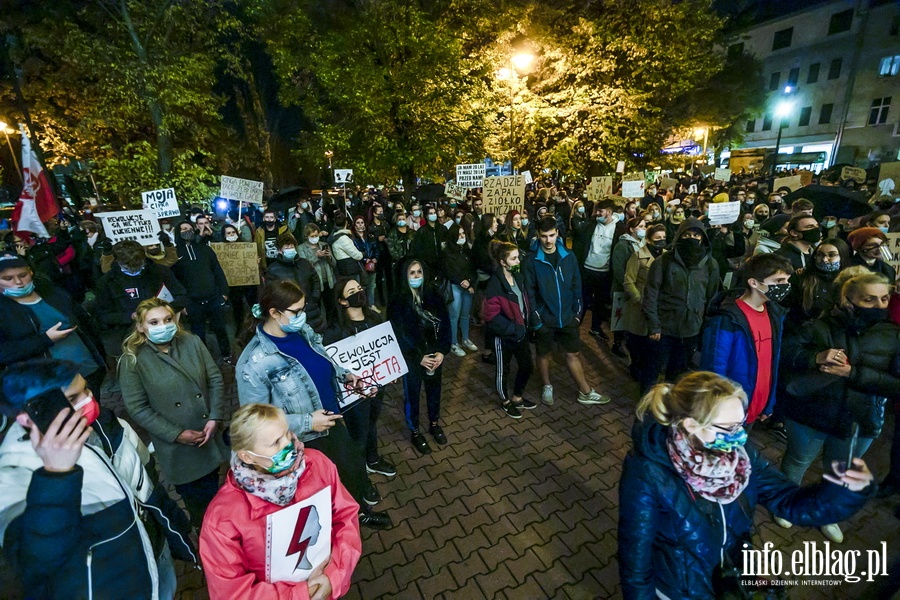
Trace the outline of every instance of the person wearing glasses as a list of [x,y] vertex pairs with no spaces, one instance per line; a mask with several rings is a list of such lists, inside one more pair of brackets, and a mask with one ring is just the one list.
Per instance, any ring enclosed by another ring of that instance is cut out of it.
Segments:
[[863,266],[871,271],[882,275],[892,282],[896,281],[896,273],[894,268],[884,260],[883,250],[887,245],[888,241],[887,236],[882,230],[876,227],[864,227],[849,233],[848,241],[855,254],[851,259],[851,265]]
[[861,458],[854,460],[853,469],[825,474],[820,482],[801,489],[745,443],[747,438],[744,426],[749,398],[737,383],[710,372],[700,371],[688,374],[674,384],[656,384],[638,404],[632,436],[633,448],[626,457],[619,487],[618,557],[623,598],[631,599],[722,598],[725,591],[720,585],[731,567],[741,568],[744,543],[749,543],[756,503],[796,523],[811,526],[849,518],[865,504],[874,478]]
[[235,369],[239,401],[242,406],[253,403],[273,404],[285,411],[291,430],[306,446],[320,451],[335,463],[342,481],[352,496],[363,508],[359,515],[360,525],[383,530],[392,524],[387,514],[370,511],[364,497],[369,483],[363,454],[353,442],[343,421],[339,401],[345,390],[355,390],[359,395],[368,396],[361,379],[334,363],[322,345],[322,339],[306,322],[306,298],[298,285],[291,280],[278,280],[264,285],[258,303],[252,307],[254,319],[244,337],[248,339]]

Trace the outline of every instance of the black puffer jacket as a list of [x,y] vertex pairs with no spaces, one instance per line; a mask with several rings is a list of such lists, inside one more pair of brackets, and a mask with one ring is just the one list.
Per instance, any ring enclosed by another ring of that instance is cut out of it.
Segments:
[[158,296],[164,286],[175,299],[170,303],[176,312],[182,310],[188,303],[187,293],[184,287],[169,269],[147,260],[141,273],[136,276],[130,276],[123,273],[118,264],[114,263],[109,271],[100,278],[96,290],[95,316],[101,325],[109,326],[132,327],[132,315],[141,301]]
[[[878,437],[884,422],[885,398],[900,399],[900,327],[885,321],[868,327],[861,326],[850,310],[838,307],[828,316],[808,323],[796,335],[785,340],[782,352],[782,374],[786,376],[788,396],[783,403],[785,415],[801,424],[840,438],[848,438],[854,421],[859,424],[861,437]],[[849,378],[821,373],[816,364],[816,353],[832,348],[843,349],[852,367]]]
[[[275,260],[270,259],[266,274],[266,281],[283,280],[293,281],[299,285],[307,300],[305,310],[309,325],[318,333],[323,333],[325,325],[321,307],[322,302],[320,281],[317,273],[311,263],[306,259],[298,257],[292,260],[286,260],[280,253]],[[330,298],[325,301],[332,301]]]
[[752,469],[749,483],[739,499],[729,504],[715,504],[696,495],[674,468],[665,445],[669,429],[648,418],[642,423],[636,422],[632,432],[634,448],[626,457],[619,488],[618,558],[623,597],[627,600],[656,600],[656,588],[672,599],[714,599],[712,580],[723,548],[739,568],[742,563],[740,553],[742,543],[751,530],[755,506],[760,503],[775,515],[802,526],[816,526],[843,521],[860,509],[875,486],[871,486],[860,494],[825,481],[800,489],[751,448],[747,447]]

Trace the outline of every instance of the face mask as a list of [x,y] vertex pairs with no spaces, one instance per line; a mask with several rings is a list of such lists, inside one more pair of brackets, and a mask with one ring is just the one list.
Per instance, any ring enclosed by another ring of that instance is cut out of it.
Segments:
[[427,216],[427,220],[430,222],[435,222],[437,219],[437,215],[433,213],[432,213]]
[[606,216],[598,216],[596,219],[598,223],[602,224],[606,224],[606,223],[608,219]]
[[828,273],[833,273],[839,271],[841,267],[840,261],[835,262],[830,262],[816,263],[817,267],[822,271]]
[[529,223],[529,219],[525,218],[523,218],[522,220],[521,218],[521,223],[522,227],[526,227]]
[[225,237],[226,241],[231,242],[235,242],[239,239],[237,235],[229,235]]
[[199,217],[200,216],[196,214],[192,214],[189,219],[192,223],[196,223],[196,221]]
[[406,227],[407,223],[405,220],[400,220],[398,221],[397,222],[397,226],[400,227]]
[[457,225],[459,225],[461,222],[461,218],[457,218],[454,220]]
[[296,460],[298,453],[293,443],[291,443],[274,456],[268,457],[254,453],[248,450],[247,452],[252,455],[261,458],[265,458],[272,461],[273,465],[266,467],[266,471],[271,474],[276,474],[284,471],[290,468]]
[[317,245],[319,242],[320,238],[318,237],[309,237],[308,240],[309,243],[313,245]]
[[649,188],[651,189],[648,189],[648,195],[651,196],[656,196],[657,192],[657,190],[653,188]]
[[830,229],[835,227],[836,225],[836,221],[830,221],[830,220],[824,222],[824,226],[826,229]]
[[301,209],[305,211],[306,210],[308,210],[309,206],[309,204],[305,202],[303,203],[301,203]]
[[644,229],[640,229],[636,230],[635,234],[638,239],[644,239],[646,236],[646,230]]
[[154,326],[147,328],[147,336],[150,341],[155,344],[165,344],[170,342],[174,337],[177,331],[177,325],[174,323],[170,323],[158,326]]
[[131,270],[119,264],[121,270],[123,274],[134,277],[140,275],[143,270],[143,264],[139,269]]
[[412,212],[414,217],[420,217],[421,215],[421,211],[419,210],[413,210]]
[[366,294],[365,290],[359,290],[350,296],[346,298],[349,306],[355,308],[361,308],[365,306],[367,301]]
[[305,311],[301,311],[300,313],[290,318],[287,324],[279,324],[282,330],[286,333],[295,333],[300,331],[306,323],[306,315]]
[[168,224],[162,226],[162,229],[167,232],[171,232],[173,230],[173,226]]
[[521,264],[515,264],[517,265],[507,266],[508,271],[512,274],[517,274],[521,272]]
[[467,240],[465,238],[461,238],[457,240],[457,245],[462,246],[466,244]]
[[757,223],[762,223],[766,221],[769,217],[767,214],[755,214],[754,217]]
[[585,207],[583,206],[579,206],[577,210],[578,213],[583,214],[585,211]]
[[743,222],[743,224],[744,228],[749,229],[753,228],[754,224],[755,226],[755,221],[751,220],[748,220]]
[[624,213],[615,213],[614,216],[618,222],[624,222],[625,218],[625,217]]
[[421,287],[424,281],[424,277],[418,277],[412,278],[412,277],[407,279],[411,288],[416,289]]
[[821,239],[821,230],[817,228],[813,229],[802,231],[800,238],[801,240],[810,244],[814,244],[818,243]]
[[748,437],[745,429],[742,427],[735,432],[731,433],[716,432],[716,438],[711,442],[703,442],[704,447],[709,450],[726,453],[733,451],[742,446],[746,443]]
[[791,287],[791,283],[784,283],[782,284],[774,284],[768,285],[768,289],[764,294],[769,300],[777,303],[783,300],[789,294]]
[[264,225],[267,229],[272,230],[275,226],[276,222],[274,221],[264,221]]
[[878,229],[882,232],[886,234],[889,233],[889,227],[885,226],[883,227],[878,227]]
[[95,399],[92,393],[91,393],[76,404],[73,408],[76,410],[83,409],[82,415],[83,415],[88,426],[94,423],[98,417],[100,412],[100,405]]
[[887,308],[867,307],[860,307],[853,304],[853,311],[854,315],[864,327],[868,327],[877,323],[887,321],[889,313]]
[[654,242],[653,241],[653,246],[660,249],[664,249],[665,248],[667,244],[666,240],[658,240]]
[[672,222],[675,223],[681,223],[684,219],[684,215],[674,214],[671,218]]
[[30,282],[21,288],[7,288],[3,290],[3,294],[8,297],[14,298],[18,298],[27,296],[31,294],[34,290],[34,282]]
[[297,253],[296,249],[292,248],[287,248],[282,251],[283,257],[289,260],[293,260],[297,255]]
[[186,242],[190,242],[193,240],[194,236],[194,232],[192,231],[184,231],[179,234],[181,239],[185,241]]

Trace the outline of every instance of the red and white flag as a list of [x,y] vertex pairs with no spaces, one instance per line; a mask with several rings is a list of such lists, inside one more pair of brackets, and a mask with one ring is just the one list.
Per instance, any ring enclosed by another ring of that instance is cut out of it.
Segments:
[[15,232],[23,231],[30,232],[44,238],[51,237],[43,224],[60,211],[48,179],[31,147],[30,141],[23,127],[20,125],[22,140],[22,167],[24,183],[23,189],[12,216]]

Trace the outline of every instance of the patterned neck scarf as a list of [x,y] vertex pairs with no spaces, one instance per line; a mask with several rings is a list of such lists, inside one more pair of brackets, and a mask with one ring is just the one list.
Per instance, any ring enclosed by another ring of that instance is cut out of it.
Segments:
[[705,499],[724,504],[729,504],[739,497],[748,484],[751,473],[751,464],[746,449],[741,446],[730,452],[718,452],[694,448],[689,439],[689,435],[680,426],[670,427],[667,443],[668,453],[676,470],[692,489]]
[[293,499],[296,493],[299,478],[306,468],[305,457],[302,465],[294,471],[282,476],[265,473],[259,471],[239,459],[236,453],[232,453],[231,466],[235,482],[240,488],[252,495],[279,506],[287,506]]

